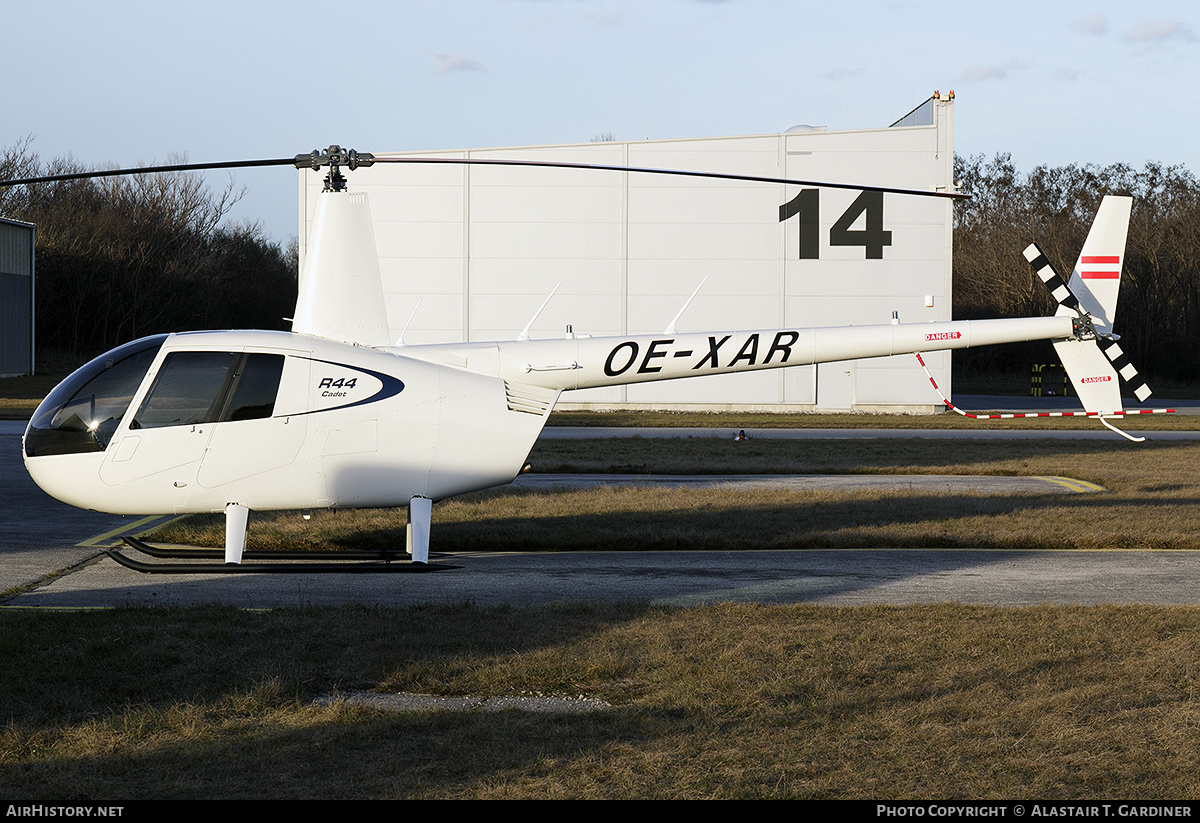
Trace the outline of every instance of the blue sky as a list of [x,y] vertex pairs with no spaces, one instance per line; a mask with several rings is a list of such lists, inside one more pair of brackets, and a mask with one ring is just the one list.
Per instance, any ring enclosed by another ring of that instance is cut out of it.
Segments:
[[[604,132],[623,140],[768,133],[802,123],[838,129],[886,126],[937,90],[956,90],[955,149],[961,155],[1011,153],[1022,171],[1043,164],[1157,161],[1200,171],[1200,114],[1196,86],[1200,71],[1200,8],[1185,2],[1008,2],[984,4],[914,0],[833,4],[766,0],[445,0],[441,2],[258,2],[89,2],[1,0],[7,37],[0,61],[5,79],[0,145],[11,146],[29,134],[43,160],[69,155],[81,163],[131,165],[183,154],[192,162],[289,156],[333,143],[374,151],[584,142]],[[261,221],[270,235],[284,242],[297,232],[295,172],[276,169],[236,172],[247,193],[233,217]],[[229,176],[216,173],[210,185],[221,187]]]

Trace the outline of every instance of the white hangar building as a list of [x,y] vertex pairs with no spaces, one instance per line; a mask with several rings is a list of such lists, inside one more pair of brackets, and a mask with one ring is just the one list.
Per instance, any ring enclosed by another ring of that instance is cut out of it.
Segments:
[[[577,169],[443,165],[378,164],[346,174],[352,191],[368,192],[391,328],[406,344],[514,339],[559,283],[557,292],[529,329],[534,338],[574,333],[601,336],[663,332],[703,280],[704,286],[675,324],[679,332],[765,329],[856,324],[910,323],[951,320],[952,206],[949,199],[802,186]],[[413,156],[521,159],[687,170],[944,191],[953,184],[953,94],[935,95],[888,128],[838,131],[800,126],[778,134],[401,153]],[[931,411],[941,407],[913,355],[567,392],[558,408],[618,408]],[[324,171],[300,174],[300,241],[301,261]],[[950,354],[934,352],[925,359],[940,386],[950,387]]]

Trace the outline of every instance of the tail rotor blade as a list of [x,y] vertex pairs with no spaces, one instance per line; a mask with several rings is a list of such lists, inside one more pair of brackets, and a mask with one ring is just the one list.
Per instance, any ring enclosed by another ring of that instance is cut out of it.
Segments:
[[1054,268],[1044,253],[1035,243],[1032,243],[1022,252],[1038,276],[1047,287],[1059,305],[1068,309],[1077,314],[1081,313],[1079,300],[1069,287],[1067,282]]
[[1144,402],[1153,392],[1141,377],[1127,355],[1123,351],[1114,339],[1100,337],[1097,342],[1101,350],[1113,365],[1119,375],[1126,384],[1134,393],[1138,400]]

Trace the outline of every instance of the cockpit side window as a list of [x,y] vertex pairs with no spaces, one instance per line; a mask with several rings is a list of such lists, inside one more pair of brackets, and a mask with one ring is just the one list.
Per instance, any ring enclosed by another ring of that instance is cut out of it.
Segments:
[[230,366],[235,356],[229,352],[197,351],[181,351],[168,354],[131,425],[135,429],[197,424],[216,420],[218,398],[229,377]]
[[281,355],[253,353],[245,356],[229,403],[220,419],[234,421],[269,418],[273,413],[285,358]]
[[202,351],[171,352],[165,360],[130,427],[134,429],[189,425],[205,423],[266,418],[272,414],[285,358],[281,355]]

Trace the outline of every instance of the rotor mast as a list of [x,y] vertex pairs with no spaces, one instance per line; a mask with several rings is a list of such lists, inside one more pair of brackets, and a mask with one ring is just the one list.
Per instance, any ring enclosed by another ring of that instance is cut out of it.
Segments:
[[318,196],[308,247],[300,277],[292,331],[338,341],[376,347],[389,345],[391,340],[368,197],[365,192],[347,192],[343,166],[351,170],[374,163],[374,156],[331,145],[324,152],[316,150],[307,155],[298,155],[293,161],[297,169],[328,167],[322,194]]

